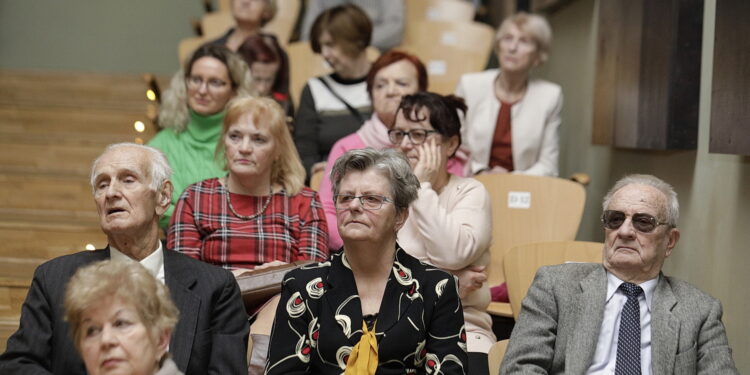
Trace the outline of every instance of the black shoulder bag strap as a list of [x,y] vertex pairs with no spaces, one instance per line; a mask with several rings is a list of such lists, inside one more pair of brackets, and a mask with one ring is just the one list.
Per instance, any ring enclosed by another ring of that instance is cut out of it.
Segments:
[[346,106],[346,108],[350,111],[352,115],[360,121],[360,123],[364,123],[366,119],[364,118],[360,112],[345,100],[336,92],[332,88],[325,80],[323,77],[318,77],[318,80],[328,89],[330,93]]

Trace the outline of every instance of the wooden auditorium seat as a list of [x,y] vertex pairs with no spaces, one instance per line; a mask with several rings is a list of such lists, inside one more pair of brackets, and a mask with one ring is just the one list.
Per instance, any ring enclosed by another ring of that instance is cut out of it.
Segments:
[[501,364],[509,343],[509,339],[507,339],[498,341],[492,345],[488,353],[488,362],[489,374],[500,374],[500,368]]
[[181,40],[178,45],[178,57],[180,66],[184,66],[184,65],[196,49],[206,43],[209,39],[202,37],[192,37]]
[[[582,185],[572,181],[559,178],[513,174],[482,174],[474,177],[488,189],[492,201],[493,239],[491,247],[491,263],[488,276],[489,286],[497,286],[506,280],[503,263],[504,258],[510,249],[518,245],[540,242],[557,241],[571,241],[575,239],[582,216],[585,202],[585,191]],[[513,316],[510,304],[492,302],[487,310],[490,314],[509,317]]]
[[603,243],[578,241],[557,241],[555,242],[544,242],[519,245],[511,248],[504,258],[504,269],[513,318],[517,319],[521,309],[521,304],[526,295],[528,290],[532,283],[537,269],[543,266],[561,264],[569,262],[600,263],[602,258]]
[[408,23],[415,20],[450,21],[455,22],[470,22],[474,20],[475,16],[475,9],[472,3],[468,1],[456,0],[409,0],[405,2],[406,12],[406,22]]
[[453,22],[422,20],[412,20],[407,23],[403,43],[398,48],[412,53],[419,57],[426,65],[429,77],[429,90],[443,94],[453,93],[462,75],[467,73],[481,71],[485,69],[488,60],[492,51],[492,42],[494,38],[494,31],[490,26],[475,22]]

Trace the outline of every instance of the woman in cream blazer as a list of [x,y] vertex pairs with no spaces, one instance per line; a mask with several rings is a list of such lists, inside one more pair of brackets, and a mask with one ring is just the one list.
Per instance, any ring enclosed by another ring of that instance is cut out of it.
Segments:
[[498,31],[496,39],[496,49],[502,70],[496,69],[467,74],[462,77],[456,91],[457,95],[465,99],[468,109],[462,132],[463,148],[472,155],[466,175],[495,170],[489,166],[496,123],[501,106],[500,100],[513,103],[511,107],[511,140],[513,172],[536,175],[558,176],[558,169],[560,112],[562,107],[562,93],[559,85],[539,79],[529,79],[529,73],[532,68],[546,61],[551,35],[548,23],[540,16],[520,13],[505,20]]

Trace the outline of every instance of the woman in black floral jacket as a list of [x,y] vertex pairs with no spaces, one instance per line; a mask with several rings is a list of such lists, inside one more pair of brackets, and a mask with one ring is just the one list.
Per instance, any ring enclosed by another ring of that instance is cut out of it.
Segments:
[[303,267],[286,274],[271,338],[266,374],[465,374],[467,359],[463,314],[454,279],[450,274],[420,262],[401,249],[396,242],[396,234],[408,216],[408,205],[416,199],[419,183],[405,158],[395,150],[360,149],[348,152],[338,159],[332,170],[334,201],[337,211],[338,228],[344,242],[343,250],[333,254],[326,262]]

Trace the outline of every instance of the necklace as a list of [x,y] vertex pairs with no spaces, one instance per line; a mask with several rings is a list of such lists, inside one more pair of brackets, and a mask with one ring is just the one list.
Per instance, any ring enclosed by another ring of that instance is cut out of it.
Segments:
[[254,214],[249,216],[239,214],[232,205],[230,197],[229,189],[228,184],[228,176],[225,179],[225,184],[226,200],[229,208],[232,213],[237,217],[243,220],[251,220],[256,218],[264,213],[271,201],[273,195],[272,184],[269,190],[269,196],[266,200],[261,210]]

